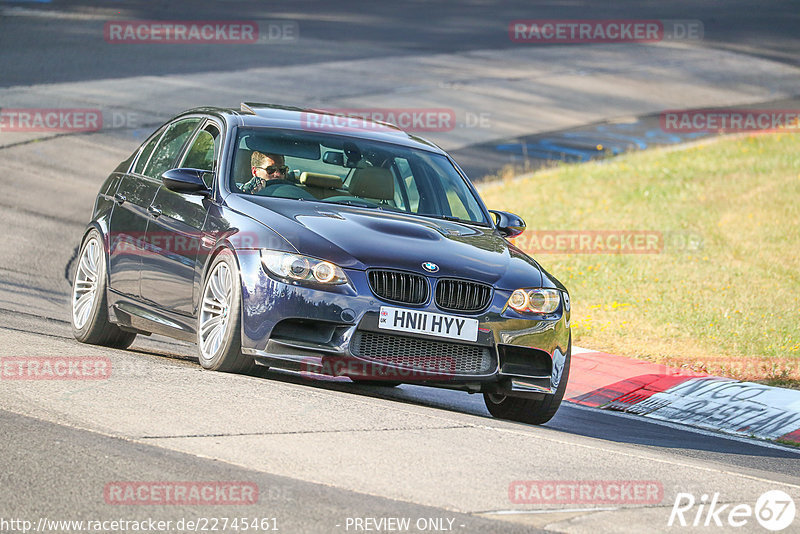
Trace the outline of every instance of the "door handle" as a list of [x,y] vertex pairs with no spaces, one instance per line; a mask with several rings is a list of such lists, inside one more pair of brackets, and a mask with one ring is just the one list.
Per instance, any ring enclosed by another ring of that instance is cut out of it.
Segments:
[[120,193],[116,193],[114,196],[114,201],[115,201],[117,205],[121,205],[126,201],[126,197]]
[[148,212],[155,218],[159,217],[162,213],[162,211],[158,206],[150,205],[148,208]]

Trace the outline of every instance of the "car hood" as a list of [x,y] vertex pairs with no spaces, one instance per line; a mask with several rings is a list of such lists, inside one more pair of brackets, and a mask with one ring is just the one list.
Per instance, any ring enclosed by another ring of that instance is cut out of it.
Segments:
[[499,288],[538,287],[542,285],[542,272],[537,263],[507,241],[493,228],[403,214],[391,211],[286,199],[235,196],[228,199],[231,207],[269,227],[284,237],[299,253],[329,260],[346,269],[390,268],[428,274],[421,266],[426,262],[434,263],[440,268],[433,276],[467,278],[492,284]]

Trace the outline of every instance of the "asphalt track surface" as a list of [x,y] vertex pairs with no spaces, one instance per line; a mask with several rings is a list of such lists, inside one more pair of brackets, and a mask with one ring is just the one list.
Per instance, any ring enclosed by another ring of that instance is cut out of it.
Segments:
[[[234,0],[221,3],[157,2],[134,2],[124,0],[108,2],[76,1],[46,3],[43,8],[69,8],[69,17],[35,16],[39,2],[2,2],[6,5],[32,12],[21,25],[10,16],[3,22],[0,37],[4,68],[0,86],[76,81],[147,74],[152,75],[183,74],[204,71],[234,71],[250,67],[293,65],[421,53],[448,53],[509,47],[508,22],[519,19],[643,19],[702,20],[704,29],[703,46],[725,48],[796,64],[800,63],[800,39],[796,31],[799,15],[795,1],[774,1],[762,9],[747,0],[725,1],[724,6],[716,1],[643,2],[630,0],[607,3],[554,1],[534,3],[522,0],[493,3],[477,1],[409,2],[355,2],[289,1],[259,2]],[[85,38],[95,30],[98,15],[107,20],[133,19],[154,20],[276,20],[300,22],[300,33],[326,45],[283,53],[256,54],[247,46],[217,48],[184,46],[171,54],[162,54],[158,47],[141,47],[133,52],[122,47],[99,53],[96,44]]]
[[[11,137],[0,131],[0,221],[5,229],[0,268],[0,356],[102,356],[112,359],[112,375],[105,381],[0,381],[0,519],[183,519],[240,516],[275,519],[281,532],[354,532],[347,519],[375,517],[445,518],[455,532],[574,532],[693,531],[666,525],[677,493],[720,494],[721,503],[754,503],[763,492],[780,488],[800,503],[800,454],[795,450],[565,404],[553,420],[541,428],[490,419],[479,396],[406,385],[390,390],[269,371],[251,377],[200,371],[191,346],[162,338],[139,338],[128,352],[79,345],[70,335],[68,303],[70,266],[98,187],[107,173],[136,147],[149,126],[143,120],[137,127],[78,134]],[[332,7],[324,3],[270,4],[272,12],[265,14],[261,4],[225,3],[225,9],[240,18],[297,20],[306,41],[270,54],[238,47],[104,47],[86,38],[109,18],[172,19],[234,18],[213,8],[175,3],[44,4],[0,3],[0,83],[3,107],[31,106],[24,94],[52,95],[42,108],[74,102],[78,91],[86,104],[106,105],[126,83],[143,94],[132,109],[162,117],[180,109],[180,94],[164,103],[134,77],[153,76],[151,84],[172,84],[196,98],[204,93],[181,76],[282,66],[306,73],[308,82],[320,65],[376,60],[401,61],[406,56],[493,54],[507,46],[506,21],[518,18],[676,18],[704,20],[706,40],[684,53],[737,53],[737,61],[765,60],[764,67],[785,74],[787,82],[797,79],[796,9],[778,2],[756,13],[744,3],[684,3],[655,8],[637,2],[599,8],[553,2],[534,10],[528,5],[369,4]],[[247,481],[259,486],[259,504],[248,506],[132,506],[107,504],[102,489],[114,481],[189,481]],[[621,505],[578,503],[519,504],[509,500],[508,486],[516,480],[603,480],[658,481],[665,490],[661,503]],[[791,97],[769,86],[765,91],[723,95],[735,103]],[[616,60],[591,47],[573,47],[567,53],[604,58],[602,69],[609,69]],[[612,94],[593,95],[592,106],[610,110]],[[506,132],[486,132],[475,144],[507,137]],[[738,532],[764,532],[754,519]],[[627,103],[615,101],[611,116]],[[227,88],[226,100],[240,97]],[[497,96],[487,92],[482,106]],[[208,86],[212,101],[220,96]],[[469,143],[454,143],[465,152]]]

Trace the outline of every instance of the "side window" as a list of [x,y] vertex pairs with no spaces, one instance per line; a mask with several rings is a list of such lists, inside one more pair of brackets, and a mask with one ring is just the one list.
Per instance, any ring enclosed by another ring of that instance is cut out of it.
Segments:
[[162,137],[143,173],[141,173],[149,177],[158,179],[165,171],[170,169],[175,159],[189,136],[194,130],[200,120],[199,118],[191,118],[178,121],[168,126],[166,132]]
[[133,171],[133,172],[141,175],[156,145],[163,134],[165,128],[163,128],[157,132],[145,146],[142,150],[139,156]]
[[[199,169],[213,172],[217,167],[217,161],[220,149],[220,134],[218,128],[213,125],[208,125],[198,133],[187,152],[180,167]],[[210,173],[205,179],[207,181],[206,185],[210,187],[213,177]]]

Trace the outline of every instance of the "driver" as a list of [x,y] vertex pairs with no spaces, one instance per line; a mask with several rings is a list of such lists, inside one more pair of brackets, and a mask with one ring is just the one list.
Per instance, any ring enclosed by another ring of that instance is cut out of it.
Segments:
[[251,161],[252,179],[240,187],[243,193],[255,194],[259,192],[271,182],[278,181],[285,181],[287,176],[288,168],[283,155],[275,154],[264,154],[255,150],[251,156]]

